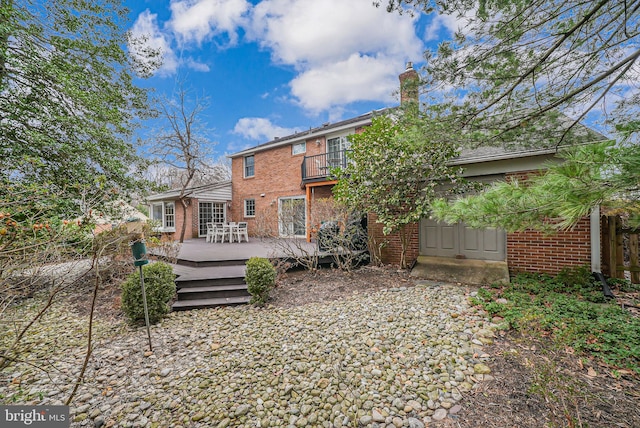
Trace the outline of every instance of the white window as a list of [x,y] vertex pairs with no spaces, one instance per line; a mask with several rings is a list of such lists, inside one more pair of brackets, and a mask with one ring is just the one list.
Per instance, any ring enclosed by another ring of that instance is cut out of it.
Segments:
[[174,202],[160,202],[156,203],[152,203],[150,211],[152,220],[158,223],[156,230],[163,232],[175,232],[175,206]]
[[306,237],[306,200],[304,196],[281,198],[279,198],[279,226],[280,236],[287,237]]
[[245,157],[244,158],[244,176],[245,178],[249,177],[253,177],[255,175],[254,162],[254,155],[250,155]]
[[292,155],[296,155],[305,153],[306,151],[306,142],[299,142],[301,143],[293,144],[292,147]]
[[327,162],[330,167],[339,167],[346,168],[346,151],[350,149],[350,143],[346,136],[340,136],[336,137],[327,139]]
[[255,207],[255,199],[248,199],[244,201],[244,217],[255,217],[256,208]]
[[346,136],[340,136],[336,137],[327,139],[327,152],[335,152],[347,150],[350,148],[350,143]]

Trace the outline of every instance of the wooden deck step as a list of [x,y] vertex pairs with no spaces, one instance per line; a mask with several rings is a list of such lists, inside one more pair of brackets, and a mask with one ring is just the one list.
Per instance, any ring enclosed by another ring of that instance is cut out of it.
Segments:
[[245,304],[249,303],[251,296],[238,296],[240,297],[217,298],[193,300],[189,300],[177,301],[172,305],[172,309],[177,311],[182,310],[200,309],[217,307],[220,306],[227,306]]
[[213,278],[217,279],[230,278],[244,278],[246,269],[244,265],[230,266],[198,267],[189,267],[181,265],[173,265],[174,273],[178,276],[176,280],[177,283],[189,281],[194,281]]
[[198,261],[179,259],[176,262],[177,265],[189,267],[194,267],[198,268],[203,267],[210,267],[233,266],[244,266],[248,259],[244,258],[239,259],[219,260],[205,261],[207,260]]
[[217,278],[213,277],[206,279],[176,279],[176,285],[178,289],[189,288],[198,288],[210,286],[217,286],[240,285],[245,284],[244,277],[222,278]]
[[222,298],[231,297],[250,296],[247,290],[247,286],[244,282],[239,284],[223,285],[216,285],[192,287],[185,287],[178,289],[177,293],[178,297],[178,300],[190,300],[199,299]]

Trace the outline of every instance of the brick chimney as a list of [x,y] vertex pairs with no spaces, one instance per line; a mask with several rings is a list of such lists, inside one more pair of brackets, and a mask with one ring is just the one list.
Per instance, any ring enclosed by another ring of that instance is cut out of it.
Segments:
[[413,67],[412,62],[407,62],[406,69],[404,72],[399,75],[400,85],[400,103],[403,105],[408,102],[413,102],[418,103],[419,99],[419,91],[418,93],[420,77]]

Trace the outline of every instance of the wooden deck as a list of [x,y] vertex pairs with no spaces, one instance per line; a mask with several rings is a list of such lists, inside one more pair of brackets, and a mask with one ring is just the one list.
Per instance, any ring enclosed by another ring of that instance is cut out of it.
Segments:
[[[265,239],[250,238],[248,242],[236,243],[209,243],[203,238],[188,240],[183,243],[173,268],[176,275],[177,299],[172,307],[174,311],[249,303],[250,298],[245,281],[245,262],[252,257],[263,257],[273,259],[291,259],[306,253],[313,254],[317,249],[317,243],[309,243],[304,240],[284,239]],[[319,259],[326,261],[331,259],[331,252],[318,252]]]
[[209,262],[218,262],[240,260],[246,261],[251,257],[282,258],[294,254],[302,255],[303,251],[313,252],[317,244],[313,243],[309,243],[302,239],[276,239],[272,238],[266,239],[250,238],[249,242],[217,243],[207,243],[203,237],[198,239],[186,240],[182,245],[180,252],[178,256],[179,264],[199,264]]

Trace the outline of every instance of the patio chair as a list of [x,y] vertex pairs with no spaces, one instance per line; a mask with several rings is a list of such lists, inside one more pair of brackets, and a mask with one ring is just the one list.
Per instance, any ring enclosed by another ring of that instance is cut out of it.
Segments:
[[213,223],[209,222],[207,222],[206,225],[206,231],[207,229],[206,235],[206,239],[205,237],[206,242],[213,242],[215,235],[215,229]]
[[229,222],[224,225],[227,235],[228,233],[228,239],[230,243],[234,242],[236,238],[237,223],[235,222]]
[[248,229],[247,222],[239,222],[236,230],[238,243],[239,242],[243,242],[242,241],[241,237],[244,236],[246,242],[248,242],[249,241],[248,236]]
[[214,226],[214,235],[213,242],[218,242],[218,237],[220,237],[220,242],[224,244],[225,237],[229,237],[229,243],[231,240],[231,235],[230,231],[224,224],[220,223],[216,223]]

